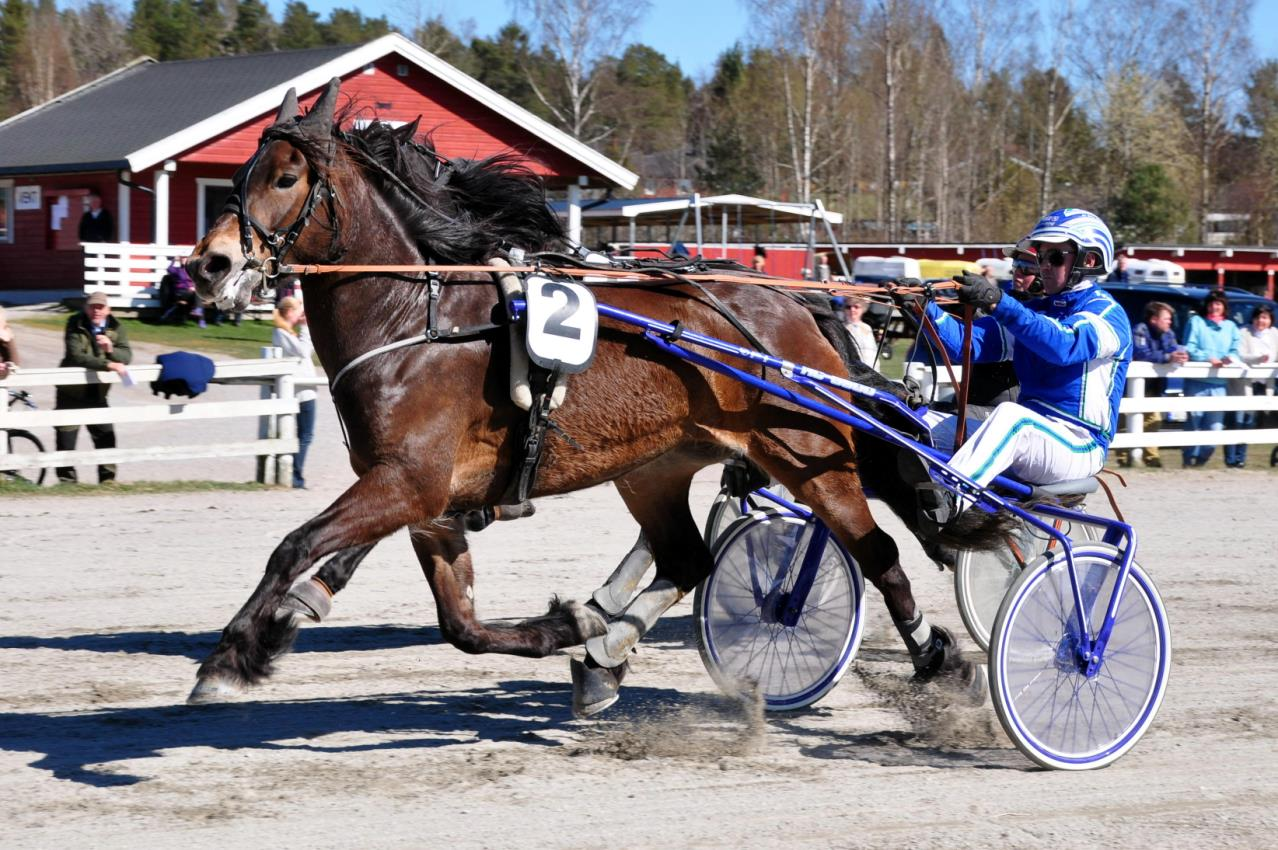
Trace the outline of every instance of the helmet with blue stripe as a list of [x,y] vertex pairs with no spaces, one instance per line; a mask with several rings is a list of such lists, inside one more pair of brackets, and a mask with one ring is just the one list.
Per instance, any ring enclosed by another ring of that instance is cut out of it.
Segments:
[[[1081,276],[1102,276],[1108,274],[1114,263],[1114,240],[1106,224],[1095,214],[1082,209],[1066,208],[1053,211],[1041,218],[1027,238],[1034,243],[1056,243],[1073,242],[1079,249],[1073,272]],[[1089,252],[1096,254],[1097,260],[1092,266],[1083,261]]]

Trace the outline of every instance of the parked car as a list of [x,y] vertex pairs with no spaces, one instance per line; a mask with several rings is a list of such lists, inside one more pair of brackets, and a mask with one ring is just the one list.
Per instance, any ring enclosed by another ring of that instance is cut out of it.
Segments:
[[[1163,301],[1174,309],[1173,327],[1177,340],[1184,341],[1190,315],[1198,311],[1204,300],[1214,288],[1199,286],[1177,286],[1125,283],[1103,283],[1102,287],[1112,295],[1124,309],[1133,325],[1143,321],[1145,306],[1152,301]],[[1229,301],[1229,316],[1241,329],[1249,324],[1253,310],[1260,305],[1267,305],[1278,313],[1278,303],[1249,291],[1235,288],[1226,288],[1225,293]]]

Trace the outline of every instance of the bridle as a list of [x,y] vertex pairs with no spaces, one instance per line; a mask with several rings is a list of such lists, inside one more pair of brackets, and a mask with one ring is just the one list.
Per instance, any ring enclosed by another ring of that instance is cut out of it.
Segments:
[[[260,269],[265,280],[273,280],[279,276],[283,260],[306,226],[323,198],[328,203],[330,220],[336,227],[336,213],[337,195],[332,187],[307,160],[310,187],[305,201],[297,216],[289,226],[275,229],[268,228],[248,211],[245,196],[254,170],[265,150],[273,141],[282,140],[279,136],[266,136],[253,156],[235,176],[232,192],[224,204],[223,213],[232,212],[237,218],[241,251],[245,259],[244,268],[248,270]],[[264,261],[253,255],[252,232],[256,231],[270,252],[270,256]]]

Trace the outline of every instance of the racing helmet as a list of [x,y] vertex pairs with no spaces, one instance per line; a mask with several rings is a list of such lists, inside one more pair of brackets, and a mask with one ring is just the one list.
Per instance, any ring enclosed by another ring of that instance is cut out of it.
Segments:
[[1019,240],[1015,245],[1003,248],[1002,253],[1005,258],[1016,260],[1021,259],[1037,262],[1037,257],[1036,250],[1030,238],[1026,237]]
[[[1063,208],[1049,213],[1040,219],[1026,239],[1034,243],[1056,243],[1073,242],[1079,250],[1071,274],[1076,279],[1083,276],[1107,276],[1114,265],[1114,241],[1109,229],[1097,215],[1083,209]],[[1082,260],[1090,253],[1097,255],[1097,264],[1088,268]]]

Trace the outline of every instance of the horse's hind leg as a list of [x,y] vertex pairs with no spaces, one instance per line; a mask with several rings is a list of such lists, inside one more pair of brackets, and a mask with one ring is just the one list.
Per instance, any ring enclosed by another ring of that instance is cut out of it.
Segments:
[[322,513],[288,534],[272,553],[260,583],[223,631],[217,646],[198,668],[198,681],[188,701],[195,702],[215,701],[239,692],[245,684],[254,684],[270,675],[274,659],[288,650],[297,628],[293,617],[278,617],[279,608],[294,581],[318,560],[329,554],[354,547],[368,546],[424,515],[436,515],[444,509],[442,497],[438,504],[425,504],[394,470],[378,466],[366,473]]
[[945,676],[967,688],[972,700],[979,701],[984,699],[984,680],[977,666],[962,660],[955,638],[946,630],[930,625],[913,597],[909,580],[901,567],[896,542],[878,526],[869,510],[858,476],[850,464],[841,464],[837,455],[809,454],[827,459],[809,465],[807,469],[794,465],[790,449],[780,453],[766,448],[763,456],[755,458],[762,467],[788,487],[824,521],[857,561],[864,575],[882,594],[891,617],[907,648],[916,671],[916,679],[922,682]]
[[562,603],[555,601],[546,615],[512,624],[481,622],[475,614],[474,571],[464,531],[456,520],[438,520],[411,528],[411,540],[435,598],[441,632],[447,641],[463,651],[474,654],[494,652],[531,657],[542,657],[565,647],[579,644],[604,630],[604,618],[593,608],[573,602]]

